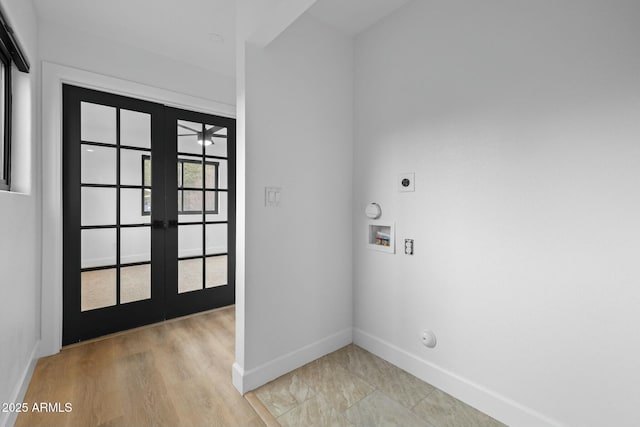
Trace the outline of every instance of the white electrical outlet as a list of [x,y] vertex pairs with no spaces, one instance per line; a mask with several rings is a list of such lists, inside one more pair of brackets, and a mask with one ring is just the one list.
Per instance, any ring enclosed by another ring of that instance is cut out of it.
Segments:
[[405,239],[405,254],[408,255],[413,255],[414,253],[414,239]]

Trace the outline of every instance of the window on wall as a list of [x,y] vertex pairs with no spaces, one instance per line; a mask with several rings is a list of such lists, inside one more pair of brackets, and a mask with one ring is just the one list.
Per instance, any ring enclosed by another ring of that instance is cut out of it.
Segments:
[[[204,175],[202,162],[196,160],[182,159],[178,159],[177,167],[178,185],[178,215],[198,214],[202,214],[203,198],[206,199],[206,207],[210,206],[214,209],[206,210],[206,214],[218,214],[218,204],[217,191],[209,190],[213,188],[218,188],[218,174],[219,162],[204,162]],[[150,215],[151,211],[151,156],[142,156],[143,193],[142,191],[142,215]]]
[[11,136],[12,112],[12,86],[11,81],[12,67],[15,63],[16,68],[21,72],[28,73],[30,67],[12,28],[8,24],[8,22],[0,10],[0,190],[10,190],[11,182],[11,146],[12,140]]
[[10,186],[11,150],[10,120],[11,118],[11,61],[4,53],[0,51],[0,135],[2,147],[0,151],[0,189],[4,190],[8,190]]

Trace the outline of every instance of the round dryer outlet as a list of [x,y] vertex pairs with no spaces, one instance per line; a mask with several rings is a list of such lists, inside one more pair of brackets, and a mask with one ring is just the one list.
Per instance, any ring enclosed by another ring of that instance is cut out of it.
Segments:
[[421,338],[423,345],[429,348],[433,348],[436,346],[437,342],[435,334],[432,331],[428,330],[429,331],[424,331]]

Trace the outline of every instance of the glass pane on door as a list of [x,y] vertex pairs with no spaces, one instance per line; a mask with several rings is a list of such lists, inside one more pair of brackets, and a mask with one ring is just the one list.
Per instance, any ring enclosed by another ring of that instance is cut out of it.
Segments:
[[228,157],[227,146],[227,128],[218,126],[210,125],[206,125],[205,128],[208,134],[211,144],[207,145],[205,149],[206,155],[211,156],[217,156],[221,157],[226,158]]
[[202,155],[202,124],[181,120],[179,120],[177,124],[177,129],[178,141],[177,150],[179,154],[183,154],[190,153],[198,155]]
[[81,311],[85,311],[112,306],[116,304],[116,297],[117,283],[116,279],[117,269],[112,267],[116,264],[117,255],[116,248],[117,235],[116,228],[100,228],[96,229],[85,229],[81,231],[81,266],[83,270],[81,274]]
[[206,224],[206,255],[217,255],[228,253],[227,246],[228,226],[225,222],[224,224]]
[[151,186],[151,158],[148,151],[137,150],[121,149],[120,152],[120,161],[121,177],[120,184],[130,186]]
[[121,289],[120,302],[121,304],[149,299],[151,298],[151,264],[143,264],[145,265],[140,265],[125,267],[121,267],[121,282],[120,280]]
[[86,184],[99,184],[116,185],[116,170],[117,164],[116,157],[117,153],[115,147],[105,147],[86,144],[81,144],[81,181]]
[[116,300],[117,284],[116,280],[117,268],[81,272],[81,311],[87,311],[116,305]]
[[120,190],[120,224],[149,224],[151,220],[151,197],[152,189],[143,188],[127,188]]
[[121,228],[120,247],[120,256],[122,264],[130,264],[134,263],[147,262],[151,261],[151,227],[130,227],[125,228]]
[[116,145],[117,139],[116,108],[108,106],[85,102],[81,102],[81,141]]
[[117,238],[117,228],[98,228],[96,229],[87,229],[81,230],[81,268],[88,269],[98,267],[112,266],[116,264],[117,256],[116,250]]
[[178,233],[178,294],[226,285],[228,281],[227,241],[228,237],[227,192],[227,128],[189,121],[177,120],[177,127],[177,202],[179,226]]
[[227,222],[228,218],[227,214],[228,210],[228,191],[208,191],[206,198],[206,207],[207,211],[206,220],[208,222]]
[[151,149],[151,114],[122,109],[120,116],[121,137],[120,144],[123,146],[137,147]]
[[195,290],[203,289],[203,263],[202,259],[203,253],[203,227],[201,223],[196,225],[179,225],[178,232],[178,293],[189,292]]
[[207,165],[207,188],[214,189],[221,189],[228,190],[228,169],[227,160],[218,159],[214,161],[209,161]]
[[88,102],[81,102],[80,208],[81,216],[81,312],[88,311],[151,298],[151,157],[151,115]]
[[87,226],[116,225],[116,211],[117,201],[115,188],[89,187],[83,187],[81,190],[81,226]]
[[178,293],[180,294],[203,289],[202,281],[203,279],[203,260],[201,257],[194,259],[178,260]]
[[227,267],[228,263],[227,254],[222,256],[217,256],[207,257],[206,266],[206,288],[210,288],[227,285],[228,281]]

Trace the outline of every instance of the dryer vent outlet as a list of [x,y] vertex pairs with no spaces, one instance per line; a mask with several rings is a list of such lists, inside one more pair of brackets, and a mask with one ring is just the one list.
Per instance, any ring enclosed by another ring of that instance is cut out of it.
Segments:
[[428,348],[433,348],[436,346],[437,342],[435,334],[432,331],[428,330],[429,331],[424,331],[422,335],[421,340],[424,346]]

